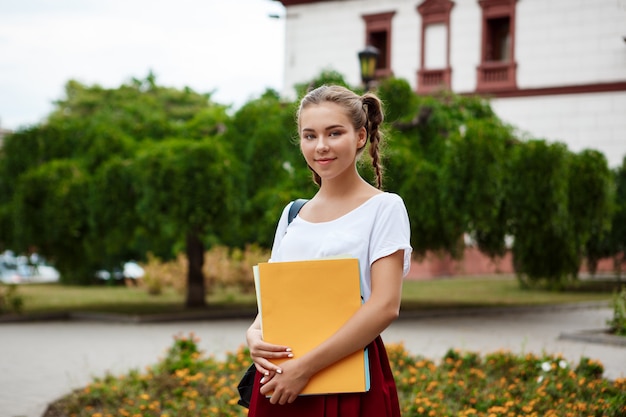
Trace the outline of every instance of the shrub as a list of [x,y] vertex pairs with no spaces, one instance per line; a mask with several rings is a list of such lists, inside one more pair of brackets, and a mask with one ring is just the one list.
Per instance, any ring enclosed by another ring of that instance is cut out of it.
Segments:
[[606,321],[609,326],[610,326],[612,331],[617,335],[626,336],[626,287],[623,287],[619,293],[615,293],[612,301],[613,315],[612,319]]
[[22,296],[18,294],[18,289],[17,285],[13,284],[9,285],[0,284],[0,314],[11,313],[20,313],[22,309],[23,304],[23,300]]
[[[401,343],[387,346],[389,357],[398,388],[402,415],[406,417],[446,417],[565,416],[573,417],[592,416],[618,417],[626,414],[626,378],[610,381],[601,378],[604,366],[599,362],[584,357],[575,368],[560,356],[526,354],[519,355],[506,351],[498,351],[482,356],[476,353],[450,349],[438,364],[432,360],[409,354]],[[238,405],[237,383],[251,362],[247,348],[241,347],[234,353],[228,351],[224,361],[203,357],[197,346],[197,340],[192,333],[187,337],[177,336],[163,361],[148,369],[144,374],[134,371],[116,378],[111,375],[95,379],[91,384],[70,394],[51,405],[43,417],[75,416],[80,417],[130,416],[139,415],[148,417],[179,416],[247,416],[247,410]]]
[[[205,258],[203,268],[208,293],[213,293],[218,289],[234,289],[243,293],[254,293],[254,283],[252,271],[252,266],[261,262],[266,262],[270,255],[269,251],[256,245],[249,245],[242,249],[233,249],[223,246],[216,246],[205,252]],[[149,253],[147,263],[143,265],[145,273],[142,283],[151,294],[160,294],[163,288],[169,287],[174,288],[181,293],[185,292],[187,282],[186,278],[188,263],[185,254],[179,254],[176,259],[166,262],[162,261]]]

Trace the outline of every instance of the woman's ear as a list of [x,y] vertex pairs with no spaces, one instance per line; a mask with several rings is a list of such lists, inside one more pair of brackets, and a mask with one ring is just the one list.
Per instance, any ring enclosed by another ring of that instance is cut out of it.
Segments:
[[358,132],[358,139],[357,143],[358,145],[358,149],[359,149],[363,148],[366,144],[367,140],[367,131],[365,127],[362,127]]

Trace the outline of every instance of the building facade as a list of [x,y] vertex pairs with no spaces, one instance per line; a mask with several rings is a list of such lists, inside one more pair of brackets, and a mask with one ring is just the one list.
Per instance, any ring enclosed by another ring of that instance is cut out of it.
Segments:
[[357,54],[367,45],[375,46],[380,53],[376,71],[377,77],[393,76],[407,80],[418,94],[428,94],[444,88],[459,94],[480,94],[490,98],[492,107],[501,119],[517,128],[521,136],[565,143],[573,153],[589,148],[604,152],[611,167],[619,166],[626,155],[626,0],[290,0],[279,0],[285,7],[285,95],[293,96],[293,85],[310,80],[324,70],[334,70],[342,74],[350,84],[359,85],[360,75]]

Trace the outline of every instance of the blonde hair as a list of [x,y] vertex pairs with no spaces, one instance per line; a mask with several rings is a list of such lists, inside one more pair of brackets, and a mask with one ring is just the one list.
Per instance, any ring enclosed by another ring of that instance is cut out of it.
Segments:
[[[316,105],[326,102],[332,102],[342,107],[350,119],[355,130],[365,127],[369,144],[369,152],[376,177],[376,187],[382,190],[383,170],[381,159],[381,150],[383,139],[380,127],[384,119],[382,102],[375,94],[368,92],[360,96],[345,87],[334,85],[323,85],[309,92],[302,98],[297,113],[298,128],[300,125],[300,116],[303,109],[310,105]],[[313,179],[316,184],[321,185],[321,178],[309,166],[313,173]],[[359,156],[363,151],[364,147],[359,150]]]

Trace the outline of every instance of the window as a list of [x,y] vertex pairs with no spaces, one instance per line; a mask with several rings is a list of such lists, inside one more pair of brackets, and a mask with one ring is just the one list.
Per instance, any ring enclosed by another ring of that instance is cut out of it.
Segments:
[[391,20],[395,12],[390,12],[372,15],[364,15],[363,18],[366,24],[366,45],[370,45],[375,47],[379,50],[379,55],[376,68],[376,78],[386,77],[392,75],[391,64]]
[[425,0],[417,7],[418,13],[422,16],[420,65],[417,75],[417,93],[428,93],[441,88],[451,89],[450,48],[450,15],[454,3],[449,0]]
[[514,52],[515,28],[515,10],[516,0],[479,0],[479,4],[482,10],[482,31],[481,62],[477,70],[477,92],[488,92],[517,89],[516,80],[516,65]]

